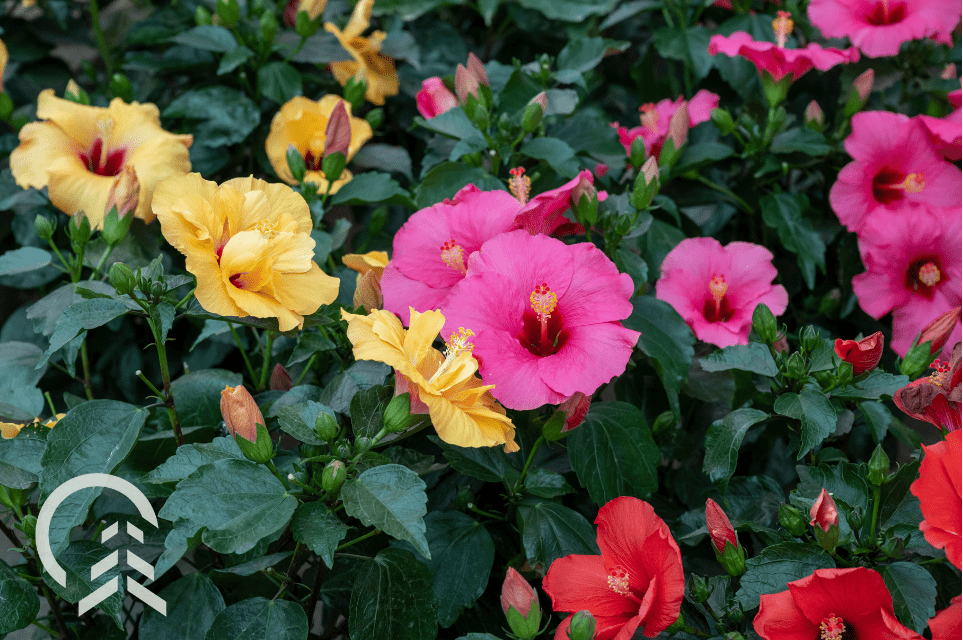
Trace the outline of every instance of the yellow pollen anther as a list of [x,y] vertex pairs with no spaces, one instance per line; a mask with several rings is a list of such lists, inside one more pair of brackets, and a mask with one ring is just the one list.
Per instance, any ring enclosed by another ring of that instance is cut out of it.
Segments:
[[728,286],[723,275],[714,274],[709,281],[709,288],[716,303],[720,303],[727,293]]
[[941,280],[941,273],[938,267],[932,262],[928,262],[921,267],[918,273],[918,278],[920,282],[929,287],[935,286]]
[[784,48],[787,40],[794,28],[794,23],[789,12],[785,11],[777,11],[777,18],[773,20],[772,25],[777,42],[777,47]]
[[96,122],[96,127],[100,133],[102,138],[108,138],[113,130],[115,123],[113,118],[109,117],[100,117]]
[[451,268],[462,273],[466,273],[467,269],[465,265],[464,249],[452,239],[443,244],[440,249],[441,253],[441,258],[444,263]]
[[629,573],[623,566],[617,566],[611,570],[607,579],[608,586],[616,593],[625,596],[631,595],[631,591],[629,587]]
[[831,613],[827,618],[823,619],[820,625],[820,639],[827,640],[841,640],[846,631],[846,627],[844,621],[840,618]]
[[472,330],[463,327],[459,327],[458,331],[452,333],[449,340],[446,344],[446,348],[445,352],[446,358],[452,359],[464,352],[471,352],[473,349],[473,344],[467,340],[476,334]]
[[922,173],[909,173],[906,177],[901,186],[907,193],[919,193],[924,189],[925,185],[924,177]]
[[533,310],[537,315],[540,321],[547,321],[551,314],[557,308],[557,296],[549,287],[545,282],[534,289],[530,296],[531,305]]
[[659,115],[654,104],[655,103],[646,103],[639,108],[641,125],[651,131],[655,131],[658,127]]
[[518,167],[509,170],[511,177],[509,180],[509,189],[513,196],[523,205],[527,203],[529,199],[529,195],[531,187],[531,179],[524,175],[525,171],[523,167]]
[[255,224],[254,229],[260,233],[262,237],[269,240],[274,239],[277,234],[277,222],[262,220]]

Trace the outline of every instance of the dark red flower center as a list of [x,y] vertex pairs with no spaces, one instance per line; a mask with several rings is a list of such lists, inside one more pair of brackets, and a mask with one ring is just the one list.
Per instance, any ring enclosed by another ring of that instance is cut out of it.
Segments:
[[884,168],[874,176],[872,184],[873,194],[876,201],[885,206],[903,199],[906,193],[920,193],[925,187],[925,179],[921,172],[907,173],[889,168]]
[[530,294],[531,309],[524,312],[523,321],[523,329],[517,336],[521,345],[534,355],[541,357],[555,354],[564,346],[571,334],[564,326],[564,320],[561,313],[557,308],[557,296],[546,283],[542,283]]
[[876,4],[866,16],[866,20],[871,24],[879,26],[895,24],[900,22],[905,19],[907,12],[905,2],[893,2],[889,0],[883,0]]
[[119,149],[112,152],[104,149],[104,144],[102,139],[98,137],[94,142],[89,152],[80,153],[79,157],[89,171],[95,174],[103,176],[115,176],[120,173],[124,165],[125,149]]
[[729,302],[726,296],[728,286],[723,275],[714,274],[709,282],[709,289],[710,297],[705,299],[703,310],[703,315],[706,320],[710,322],[724,322],[729,320],[735,315],[735,310]]
[[309,150],[304,153],[304,160],[307,171],[320,171],[323,158],[322,156],[316,156]]
[[904,286],[909,290],[922,295],[931,299],[935,293],[937,287],[943,276],[938,256],[929,255],[918,258],[912,262],[906,272]]

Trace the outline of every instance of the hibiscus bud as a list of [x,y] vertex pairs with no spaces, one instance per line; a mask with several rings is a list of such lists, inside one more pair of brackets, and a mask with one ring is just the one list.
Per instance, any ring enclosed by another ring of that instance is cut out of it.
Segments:
[[522,128],[526,133],[530,133],[536,129],[541,122],[545,111],[547,110],[547,99],[544,90],[534,97],[526,106],[522,118]]
[[129,104],[132,100],[133,88],[129,79],[124,74],[116,73],[112,75],[109,85],[109,90],[112,97],[118,97]]
[[824,487],[810,510],[811,519],[810,524],[813,528],[818,542],[824,549],[831,553],[835,550],[839,537],[839,517],[837,507],[831,496]]
[[466,66],[467,71],[475,78],[479,85],[490,86],[489,80],[484,65],[474,53],[469,53]]
[[810,352],[817,348],[822,340],[819,336],[819,332],[811,325],[807,325],[799,336],[799,342],[804,350]]
[[353,298],[353,305],[356,307],[363,307],[368,314],[373,310],[382,308],[383,302],[383,297],[379,275],[374,269],[358,275],[356,289]]
[[321,412],[317,417],[315,423],[315,431],[320,439],[329,442],[334,440],[338,435],[340,431],[340,427],[333,416],[326,412]]
[[857,77],[851,85],[844,110],[844,114],[846,118],[850,118],[862,109],[867,102],[874,83],[875,74],[873,69],[868,69]]
[[109,279],[110,283],[115,289],[119,295],[126,295],[131,293],[135,287],[136,279],[131,269],[125,264],[121,262],[116,262],[111,267],[109,271]]
[[824,113],[818,103],[813,99],[807,106],[805,110],[805,122],[808,127],[817,131],[821,131],[824,125],[825,119]]
[[759,303],[754,309],[752,316],[752,327],[761,341],[767,344],[773,344],[777,337],[777,324],[776,319],[772,312],[767,305],[763,303]]
[[195,11],[194,18],[197,26],[206,26],[212,24],[212,14],[205,6],[198,6]]
[[330,494],[334,494],[338,492],[345,481],[347,476],[347,471],[344,464],[339,460],[332,460],[325,467],[322,474],[322,486],[323,490]]
[[239,18],[239,8],[237,0],[218,0],[216,7],[216,11],[222,25],[228,28],[233,27],[237,22]]
[[261,16],[259,25],[263,43],[273,43],[279,25],[273,12],[266,11]]
[[339,152],[347,156],[351,138],[351,131],[350,118],[344,101],[340,100],[333,109],[328,121],[325,132],[324,152],[326,156],[330,154]]
[[534,590],[514,568],[509,567],[502,587],[501,598],[501,606],[507,618],[510,627],[518,639],[533,639],[538,635],[541,614],[537,596]]
[[377,107],[367,112],[364,117],[366,121],[370,124],[373,130],[380,128],[384,121],[384,109]]
[[477,100],[479,83],[478,79],[468,71],[464,65],[458,64],[456,68],[455,77],[455,92],[461,104],[465,104],[469,95],[474,96]]
[[368,451],[373,447],[375,443],[373,439],[368,437],[358,437],[354,444],[355,454],[362,454]]
[[570,194],[570,198],[574,211],[576,219],[587,228],[592,226],[596,222],[598,209],[598,199],[597,192],[592,183],[592,179],[588,177],[582,176]]
[[736,126],[730,113],[725,108],[715,108],[710,113],[710,117],[713,123],[723,135],[729,134],[735,130]]
[[872,485],[879,486],[884,484],[889,476],[890,464],[890,459],[883,449],[881,444],[876,446],[868,465],[868,473],[867,478]]
[[646,148],[644,140],[640,135],[632,141],[629,153],[629,164],[634,168],[638,170],[646,159]]
[[721,507],[713,499],[708,499],[706,503],[706,520],[709,533],[717,559],[730,576],[741,576],[745,570],[745,554],[743,549],[739,544],[735,531]]
[[350,103],[354,109],[358,109],[363,103],[367,87],[367,83],[363,78],[353,77],[348,79],[343,91],[344,99]]
[[842,360],[851,364],[853,368],[853,377],[873,370],[879,363],[883,350],[884,340],[882,332],[877,332],[859,341],[836,339],[834,348],[836,353]]
[[236,439],[238,434],[250,442],[257,442],[257,424],[264,425],[265,421],[256,403],[253,398],[242,384],[234,388],[227,386],[221,393],[220,407],[222,415],[230,433]]
[[795,352],[789,358],[787,364],[787,372],[790,377],[794,379],[799,380],[806,376],[807,372],[806,360],[800,352]]
[[801,536],[807,531],[807,525],[805,519],[797,508],[788,504],[783,503],[779,505],[778,519],[781,526],[794,536]]
[[944,68],[940,75],[941,79],[946,80],[954,80],[957,76],[957,71],[955,63],[948,63]]
[[589,410],[591,403],[591,397],[579,392],[577,392],[561,403],[558,410],[565,413],[565,424],[561,431],[562,433],[570,431],[582,424]]
[[603,163],[597,163],[594,169],[594,174],[597,178],[601,178],[605,176],[609,171],[609,167]]
[[321,166],[322,172],[327,180],[332,183],[338,180],[344,171],[347,160],[345,154],[338,152],[334,152],[326,155],[323,159]]
[[956,326],[961,319],[961,312],[963,308],[959,306],[948,311],[933,321],[923,329],[921,335],[915,344],[919,345],[930,342],[930,355],[934,355],[941,352]]
[[422,88],[416,96],[417,107],[420,114],[427,119],[433,118],[446,112],[455,107],[459,104],[456,95],[449,90],[440,77],[431,77],[422,81]]
[[55,228],[54,224],[50,222],[51,221],[41,214],[37,214],[35,221],[35,227],[37,235],[43,240],[50,240],[54,234]]
[[690,597],[697,603],[701,603],[707,600],[710,595],[710,591],[708,583],[704,577],[693,573],[690,576],[689,586],[688,586]]
[[295,28],[298,35],[304,38],[309,38],[316,34],[320,26],[321,21],[317,19],[313,19],[307,10],[299,9],[295,17]]
[[384,411],[383,416],[383,422],[389,433],[395,433],[402,432],[413,424],[413,421],[420,421],[419,417],[413,419],[410,410],[411,402],[410,397],[410,393],[405,393],[393,397]]
[[286,154],[286,159],[288,167],[295,181],[299,183],[303,181],[306,171],[306,165],[303,157],[301,153],[293,143],[288,148]]
[[681,149],[687,141],[689,129],[689,116],[687,103],[683,102],[681,106],[675,111],[670,120],[668,134],[659,157],[659,165],[673,165],[679,156]]
[[264,425],[260,423],[256,425],[255,439],[254,442],[249,441],[242,435],[235,439],[237,444],[246,458],[256,463],[266,463],[272,459],[274,454],[274,447],[269,433]]
[[[658,161],[653,157],[651,157],[642,164],[634,183],[630,202],[635,209],[640,210],[647,208],[651,203],[660,188],[659,171]],[[638,141],[643,140],[639,137]]]
[[788,341],[784,333],[780,332],[777,337],[776,341],[772,344],[775,351],[781,353],[785,353],[789,351],[789,346]]
[[292,386],[292,382],[290,374],[282,364],[278,363],[273,369],[270,378],[270,390],[275,391],[289,391]]
[[594,616],[587,610],[583,610],[573,614],[570,620],[567,639],[582,641],[594,639],[596,623]]
[[135,168],[131,165],[125,165],[120,173],[115,179],[109,192],[105,213],[109,213],[116,207],[118,216],[125,217],[135,211],[139,203],[140,185]]
[[83,211],[78,211],[73,216],[67,226],[68,236],[70,240],[71,246],[75,254],[79,254],[83,249],[91,237],[91,226],[88,218]]

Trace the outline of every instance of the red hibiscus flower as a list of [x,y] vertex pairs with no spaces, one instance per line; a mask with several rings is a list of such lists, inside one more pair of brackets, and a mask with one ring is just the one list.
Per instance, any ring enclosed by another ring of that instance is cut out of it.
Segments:
[[961,537],[963,514],[961,507],[963,472],[961,465],[961,442],[963,431],[957,430],[947,434],[946,440],[924,448],[925,455],[920,470],[920,477],[910,487],[911,492],[920,499],[920,506],[924,519],[920,526],[926,540],[936,548],[945,548],[948,559],[959,569],[963,555]]
[[892,599],[880,574],[870,569],[860,567],[847,569],[821,569],[802,579],[788,583],[788,590],[775,594],[761,595],[760,609],[752,624],[756,632],[765,639],[922,639],[920,635],[902,625],[895,617]]
[[929,626],[934,640],[941,639],[958,639],[963,638],[963,625],[961,625],[961,617],[963,617],[963,607],[961,607],[961,596],[959,595],[951,600],[950,606],[942,610],[929,620]]
[[892,399],[903,412],[917,419],[931,423],[942,430],[957,431],[963,426],[963,414],[961,414],[961,343],[957,343],[953,349],[950,362],[942,362],[937,359],[930,365],[937,370],[928,376],[916,380],[897,391]]
[[[651,505],[633,497],[618,497],[602,507],[595,522],[598,526],[597,539],[602,555],[571,555],[558,559],[551,566],[542,586],[551,598],[554,610],[573,613],[582,610],[589,610],[596,619],[596,639],[631,639],[640,625],[647,637],[655,637],[678,619],[685,588],[680,550],[663,520],[656,515]],[[571,617],[567,617],[559,626],[556,638],[565,638]]]
[[873,369],[878,365],[883,351],[884,341],[882,332],[877,332],[859,341],[851,340],[835,339],[835,352],[840,358],[853,366],[853,375],[858,376]]

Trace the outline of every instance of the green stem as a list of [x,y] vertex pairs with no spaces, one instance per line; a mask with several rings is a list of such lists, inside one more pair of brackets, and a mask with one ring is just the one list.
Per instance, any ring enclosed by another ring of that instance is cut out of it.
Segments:
[[86,396],[88,400],[94,400],[91,384],[91,377],[89,359],[87,347],[86,336],[81,345],[81,350],[82,366],[84,375],[83,382]]
[[519,489],[527,474],[530,466],[539,447],[544,440],[544,436],[540,436],[533,445],[530,451],[524,466],[520,475],[512,489],[512,494],[517,494]]
[[[286,490],[290,490],[290,486],[286,477],[280,474],[273,462],[273,461],[268,460],[265,464],[274,475],[281,481],[284,486]],[[298,483],[298,485],[304,486]]]
[[47,402],[53,416],[56,416],[57,413],[54,404],[50,395],[49,390],[48,392],[44,392],[44,396]]
[[158,330],[154,325],[149,315],[148,317],[155,339],[155,345],[157,350],[164,387],[164,393],[163,398],[171,424],[178,446],[185,445],[185,440],[178,419],[171,389],[171,382],[165,345],[160,336]]
[[301,373],[293,384],[293,387],[299,386],[303,380],[306,375],[313,365],[318,355],[313,354],[309,359],[305,367]]
[[879,508],[881,493],[881,486],[874,486],[873,513],[872,511],[869,539],[869,544],[875,547],[875,537]]
[[90,0],[90,9],[92,18],[92,22],[98,49],[104,61],[106,69],[108,84],[113,73],[113,67],[104,35],[99,20],[99,9],[97,0]]
[[254,384],[257,380],[253,367],[244,348],[241,343],[240,338],[232,323],[228,321],[229,329],[238,347],[247,370],[248,376]]
[[376,529],[359,537],[358,537],[337,547],[335,551],[339,552],[344,549],[369,538],[381,533],[381,529]]
[[35,620],[31,623],[38,628],[46,632],[52,638],[54,638],[59,634],[51,628],[45,625],[40,623],[39,620]]
[[115,243],[108,243],[107,247],[104,252],[100,259],[94,268],[94,270],[89,280],[95,280],[97,279],[101,269],[104,265],[113,251],[115,247]]
[[257,386],[258,391],[263,391],[267,387],[270,363],[271,363],[272,347],[277,334],[275,332],[268,330],[265,345],[263,361],[261,373],[258,385]]
[[307,39],[303,36],[301,36],[300,41],[296,47],[284,58],[284,62],[288,62],[296,55],[301,51],[305,44]]
[[174,306],[175,311],[179,309],[190,300],[193,296],[196,290],[195,286],[185,297]]
[[154,386],[152,382],[145,376],[141,370],[137,370],[134,375],[138,376],[142,380],[157,397],[163,401],[164,397],[164,394]]
[[695,172],[687,172],[684,177],[695,180],[726,196],[734,204],[747,213],[754,213],[753,208],[743,199],[727,188],[714,182]]
[[507,517],[493,513],[482,510],[478,508],[473,504],[469,504],[468,509],[480,515],[493,519],[500,521],[508,521]]

